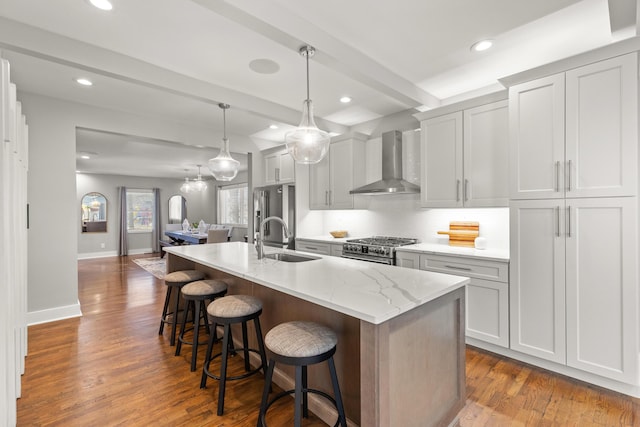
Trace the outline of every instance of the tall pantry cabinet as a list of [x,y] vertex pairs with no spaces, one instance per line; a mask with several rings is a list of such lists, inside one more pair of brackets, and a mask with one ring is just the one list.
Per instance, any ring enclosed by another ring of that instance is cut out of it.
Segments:
[[633,52],[513,86],[509,89],[510,143],[510,225],[511,253],[510,286],[510,346],[514,350],[627,384],[639,385],[639,302],[637,268],[638,220],[637,194],[638,140],[638,76],[637,53]]

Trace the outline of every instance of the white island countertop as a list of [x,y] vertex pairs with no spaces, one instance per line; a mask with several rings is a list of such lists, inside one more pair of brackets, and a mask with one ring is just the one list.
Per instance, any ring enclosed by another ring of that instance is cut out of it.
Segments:
[[[255,249],[252,244],[240,242],[164,247],[166,252],[302,299],[373,324],[379,324],[433,300],[463,286],[469,282],[469,278],[336,257],[313,255],[314,260],[296,263],[279,261],[267,258],[258,261]],[[283,252],[265,246],[265,252]]]

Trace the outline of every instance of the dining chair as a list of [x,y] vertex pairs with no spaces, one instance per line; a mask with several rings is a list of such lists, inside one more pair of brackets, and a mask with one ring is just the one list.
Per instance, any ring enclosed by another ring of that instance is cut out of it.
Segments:
[[208,229],[208,234],[207,243],[214,243],[227,242],[228,240],[228,231],[224,229],[210,229],[209,231]]

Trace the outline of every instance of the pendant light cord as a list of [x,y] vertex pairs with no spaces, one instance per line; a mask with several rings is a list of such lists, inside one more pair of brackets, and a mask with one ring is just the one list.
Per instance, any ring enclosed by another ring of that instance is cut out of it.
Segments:
[[307,91],[307,101],[311,100],[310,99],[309,80],[310,82],[309,73],[309,57],[310,53],[308,49],[307,52],[305,56],[306,58],[306,65]]
[[223,108],[223,138],[226,139],[226,110],[227,109]]

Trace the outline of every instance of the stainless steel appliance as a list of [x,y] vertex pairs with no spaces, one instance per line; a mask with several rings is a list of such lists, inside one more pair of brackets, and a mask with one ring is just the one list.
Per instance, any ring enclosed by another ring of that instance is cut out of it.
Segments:
[[400,246],[415,244],[418,240],[413,238],[389,237],[385,236],[374,236],[369,238],[355,239],[349,239],[343,245],[342,257],[379,263],[392,265],[396,265],[395,258],[395,249]]
[[273,216],[279,217],[285,222],[292,237],[287,240],[283,233],[283,227],[279,224],[271,222],[265,224],[263,245],[282,248],[295,249],[295,185],[281,184],[255,188],[253,193],[254,199],[254,225],[253,236],[259,231],[261,222],[266,218]]

